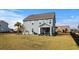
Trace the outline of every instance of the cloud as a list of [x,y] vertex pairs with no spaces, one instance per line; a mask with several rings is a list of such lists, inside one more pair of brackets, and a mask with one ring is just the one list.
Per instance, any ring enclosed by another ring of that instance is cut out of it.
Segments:
[[23,18],[24,20],[24,15],[22,14],[18,14],[16,11],[18,10],[9,10],[5,9],[7,10],[0,10],[0,20],[3,20],[7,22],[8,24],[9,22],[9,26],[10,28],[14,28],[14,24],[18,21],[22,23]]
[[74,18],[76,16],[71,16],[69,17]]
[[79,23],[79,18],[77,17],[71,16],[71,18],[69,19],[62,19],[61,21],[57,22],[56,26],[57,25],[69,25],[71,29],[72,28],[77,28],[77,27]]

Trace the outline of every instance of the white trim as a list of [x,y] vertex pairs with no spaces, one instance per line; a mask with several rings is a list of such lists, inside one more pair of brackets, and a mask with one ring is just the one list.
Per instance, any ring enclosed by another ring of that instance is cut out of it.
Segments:
[[40,27],[38,28],[39,32],[38,34],[40,34]]

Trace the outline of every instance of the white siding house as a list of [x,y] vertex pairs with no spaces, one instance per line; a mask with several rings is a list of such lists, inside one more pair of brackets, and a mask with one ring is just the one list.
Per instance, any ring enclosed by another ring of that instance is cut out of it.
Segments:
[[27,17],[23,20],[24,30],[24,34],[47,34],[51,35],[55,33],[55,24],[56,22],[55,17],[55,13],[46,13],[42,14],[39,14],[31,15]]
[[8,23],[2,20],[0,20],[0,32],[7,32],[11,29],[8,28]]

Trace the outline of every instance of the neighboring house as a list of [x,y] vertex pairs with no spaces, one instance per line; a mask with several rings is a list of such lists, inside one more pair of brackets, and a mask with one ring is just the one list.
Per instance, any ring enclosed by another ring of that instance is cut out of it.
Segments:
[[79,24],[78,26],[78,32],[79,30]]
[[9,32],[10,28],[9,30],[8,23],[2,20],[0,20],[0,32]]
[[45,35],[43,34],[51,35],[55,33],[55,25],[56,21],[55,18],[55,13],[46,13],[42,14],[39,14],[31,15],[27,17],[23,20],[24,30],[24,34],[42,34]]
[[66,30],[66,32],[70,32],[70,27],[68,26],[56,26],[56,31],[58,32],[62,32],[63,34]]

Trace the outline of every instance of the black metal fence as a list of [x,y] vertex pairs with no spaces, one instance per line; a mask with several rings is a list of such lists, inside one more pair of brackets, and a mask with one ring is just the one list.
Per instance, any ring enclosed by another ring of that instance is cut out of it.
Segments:
[[70,32],[71,35],[74,40],[79,47],[79,35],[78,35],[75,33]]

